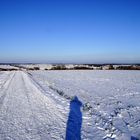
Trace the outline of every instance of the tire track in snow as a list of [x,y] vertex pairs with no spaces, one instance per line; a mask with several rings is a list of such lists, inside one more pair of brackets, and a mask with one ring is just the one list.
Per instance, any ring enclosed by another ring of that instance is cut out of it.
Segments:
[[[58,110],[56,111],[55,116],[55,118],[52,117],[54,117],[53,114],[55,113],[51,112],[56,110],[55,109],[51,107],[56,103],[52,102],[53,103],[49,102],[53,99],[51,99],[47,104],[48,106],[47,108],[45,101],[44,103],[44,99],[40,99],[42,100],[41,102],[42,106],[40,106],[39,109],[37,105],[36,108],[37,110],[37,107],[39,112],[37,112],[34,110],[33,103],[34,101],[32,97],[31,98],[31,93],[33,94],[34,92],[38,92],[38,95],[41,95],[42,97],[46,97],[42,92],[43,88],[41,91],[40,88],[36,87],[36,84],[32,83],[33,82],[31,78],[29,77],[27,73],[22,73],[23,76],[22,76],[26,89],[27,89],[26,96],[28,99],[28,100],[32,114],[36,127],[38,132],[36,133],[40,134],[41,139],[42,138],[41,134],[41,130],[40,125],[42,125],[47,131],[48,129],[48,135],[50,135],[51,139],[57,139],[55,140],[60,139],[57,134],[56,135],[55,137],[55,134],[53,135],[54,134],[52,133],[58,133],[55,131],[57,130],[59,135],[61,138],[62,139],[64,139],[64,136],[60,135],[58,130],[59,130],[60,127],[61,129],[63,125],[63,127],[65,130],[65,126],[64,128],[63,124],[66,123],[63,119],[59,121],[61,125],[56,127],[55,125],[57,124],[53,124],[53,125],[54,126],[50,126],[48,122],[44,126],[44,122],[40,122],[39,118],[38,118],[36,113],[43,113],[39,110],[45,111],[45,114],[47,109],[48,111],[46,115],[49,116],[49,117],[51,121],[51,117],[55,120],[60,117],[59,114],[60,112],[57,113],[57,111],[60,111]],[[51,136],[49,131],[53,131],[50,129],[54,129],[52,130],[56,132],[53,132],[52,132]],[[48,97],[47,97],[48,99],[50,98]],[[51,105],[50,107],[50,103],[51,103]],[[29,85],[26,84],[28,83]],[[49,111],[48,109],[49,106]],[[32,93],[31,91],[32,89]],[[53,121],[51,122],[53,123]],[[66,131],[62,131],[64,132]],[[53,127],[55,128],[52,128]]]
[[[44,122],[41,122],[38,117],[36,113],[40,113],[38,114],[42,113],[41,111],[37,112],[34,110],[33,102],[34,102],[31,97],[31,93],[35,93],[33,92],[31,92],[31,86],[27,85],[28,81],[27,83],[27,80],[31,80],[26,73],[24,73],[22,77],[22,79],[25,85],[25,88],[28,90],[26,91],[28,92],[24,93],[27,98],[30,108],[32,115],[33,121],[34,119],[35,127],[36,129],[38,134],[39,134],[41,140],[42,138],[42,136],[41,131],[42,131],[40,127],[40,125],[43,126],[47,131],[48,129],[48,135],[50,135],[49,132],[50,131],[51,131],[49,127],[50,127],[52,126],[47,126],[50,124],[45,124],[44,126]],[[37,88],[36,85],[33,84],[33,83],[29,83],[32,84],[33,87],[36,88],[37,92],[38,90],[38,94],[42,94],[44,96],[40,90],[40,89]],[[45,110],[48,110],[48,108],[47,108],[45,103],[43,102],[45,101],[42,101],[42,105],[43,105]],[[55,139],[55,136],[50,136],[50,138],[51,140],[52,138]],[[52,116],[53,117],[51,113],[47,112],[49,116]],[[41,110],[41,108],[37,109],[40,110]],[[26,80],[25,78],[26,76]],[[29,81],[31,82],[33,81]]]
[[[60,104],[56,107],[61,106],[60,108],[64,108],[62,109],[65,110],[65,113],[64,112],[63,110],[64,115],[65,114],[66,114],[68,114],[69,106],[71,100],[68,100],[68,97],[67,99],[63,96],[61,96],[61,91],[59,91],[55,89],[52,89],[47,83],[48,90],[47,88],[47,92],[46,89],[36,80],[35,80],[31,73],[27,72],[26,75],[27,73],[29,77],[33,83],[34,85],[35,83],[35,85],[44,95],[49,97],[53,99],[57,104]],[[58,94],[55,94],[56,93]],[[63,106],[65,107],[62,107]]]
[[[71,96],[70,96],[66,94],[65,93],[65,92],[57,88],[56,88],[53,86],[47,81],[46,83],[50,90],[51,90],[56,93],[58,93],[56,94],[61,96],[59,97],[62,97],[68,101],[70,101],[75,97]],[[36,83],[39,88],[45,93],[46,93],[46,92],[40,83],[36,81],[33,77],[31,73],[28,72],[27,74],[28,74],[31,79],[32,79],[34,83]]]
[[[56,106],[55,106],[64,117],[66,118],[64,122],[64,120],[61,121],[61,123],[65,123],[65,126],[67,121],[67,120],[69,112],[69,108],[70,102],[68,100],[64,100],[66,99],[61,97],[63,96],[56,96],[55,92],[51,89],[48,87],[47,90],[44,88],[43,87],[38,81],[34,79],[31,73],[27,72],[27,73],[25,72],[26,75],[28,75],[28,76],[31,81],[40,92],[49,98],[50,98],[55,102]],[[64,131],[65,133],[65,130]]]
[[[32,106],[29,96],[29,92],[30,92],[27,86],[24,78],[23,79],[23,74],[22,76],[22,80],[24,84],[24,86],[27,88],[24,88],[28,90],[24,93],[27,99],[28,103],[30,107],[31,113],[33,115],[31,115],[34,121],[35,127],[36,128],[38,132],[36,133],[39,133],[38,128],[37,119],[36,121],[35,114],[33,112]],[[41,140],[41,136],[39,136],[40,138]]]
[[22,139],[27,140],[31,139],[38,140],[46,140],[44,139],[51,140],[64,140],[65,135],[66,123],[66,119],[56,107],[56,105],[54,101],[48,97],[45,96],[32,82],[26,73],[20,72],[16,72],[9,84],[6,86],[8,86],[7,90],[3,91],[8,95],[5,98],[4,105],[2,106],[2,110],[0,110],[0,140],[11,139],[17,140]]
[[[6,89],[2,90],[2,93],[0,97],[0,111],[1,109],[1,108],[4,102],[4,100],[7,94],[8,88],[10,87],[10,83],[11,84],[13,79],[15,75],[15,74],[14,72],[10,78],[7,78],[9,79],[5,81],[2,86],[4,87],[2,88],[6,87],[4,88]],[[11,75],[10,73],[9,76]]]
[[2,81],[4,82],[0,83],[0,88],[1,90],[4,89],[4,86],[10,77],[11,73],[9,71],[8,74],[5,72],[1,75],[0,74],[1,81]]

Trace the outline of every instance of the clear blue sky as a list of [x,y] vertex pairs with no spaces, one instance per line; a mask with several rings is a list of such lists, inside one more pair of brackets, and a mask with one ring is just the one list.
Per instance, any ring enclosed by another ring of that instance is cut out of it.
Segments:
[[140,0],[0,0],[0,62],[45,62],[52,63],[50,62],[59,63],[57,62],[64,63],[140,63]]

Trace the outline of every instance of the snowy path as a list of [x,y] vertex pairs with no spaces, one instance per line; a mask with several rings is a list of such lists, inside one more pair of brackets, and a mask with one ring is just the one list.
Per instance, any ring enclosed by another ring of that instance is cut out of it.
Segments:
[[30,139],[37,140],[41,140],[64,139],[65,135],[66,124],[66,120],[64,116],[61,112],[56,106],[56,103],[50,98],[41,93],[39,89],[32,83],[28,76],[28,75],[23,72],[11,72],[11,73],[8,80],[4,83],[4,87],[0,92],[0,140],[32,140]]

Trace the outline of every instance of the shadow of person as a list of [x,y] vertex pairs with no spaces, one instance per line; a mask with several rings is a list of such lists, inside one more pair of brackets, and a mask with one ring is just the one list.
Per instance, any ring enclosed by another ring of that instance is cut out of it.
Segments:
[[80,109],[82,105],[82,102],[78,100],[78,98],[76,95],[74,98],[70,103],[70,110],[68,119],[67,124],[66,132],[66,136],[65,140],[81,140],[81,134],[82,118],[82,113]]

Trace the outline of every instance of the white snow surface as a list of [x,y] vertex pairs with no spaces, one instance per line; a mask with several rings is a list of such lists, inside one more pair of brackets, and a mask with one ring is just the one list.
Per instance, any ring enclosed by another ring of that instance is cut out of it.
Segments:
[[30,68],[39,67],[41,71],[42,70],[45,70],[46,68],[49,69],[50,69],[54,66],[51,64],[21,64],[18,66],[22,66],[26,68]]
[[9,69],[19,69],[19,68],[9,65],[0,65],[0,68]]
[[78,128],[74,127],[72,131],[70,125],[75,126],[74,123],[79,127],[76,121],[80,121],[80,117],[77,118],[70,113],[72,108],[70,107],[72,98],[76,96],[82,104],[81,110],[82,118],[81,132],[79,134],[82,140],[135,140],[132,138],[140,139],[140,71],[106,71],[102,70],[92,71],[67,71],[69,70],[61,71],[43,71],[32,71],[27,73],[22,71],[8,72],[0,72],[0,140],[74,140],[80,140],[73,134],[73,139],[67,139],[66,136],[69,130],[71,134],[74,130],[78,133]]
[[[42,93],[32,82],[31,80],[26,73],[22,72],[9,72],[11,73],[6,73],[0,75],[1,79],[7,82],[3,82],[1,86],[0,97],[0,140],[32,140],[30,139],[37,140],[41,140],[64,139],[66,126],[66,122],[65,116],[67,116],[66,111],[59,109],[56,103],[53,99],[49,98],[43,94]],[[6,75],[7,75],[10,74],[8,80]]]
[[[80,100],[83,104],[91,107],[93,107],[86,112],[83,112],[83,122],[85,118],[86,118],[87,124],[92,125],[87,130],[87,126],[83,123],[83,129],[82,138],[89,139],[120,139],[124,139],[125,135],[129,140],[133,136],[140,139],[140,71],[103,71],[98,70],[96,71],[51,71],[31,72],[32,76],[43,88],[47,90],[48,86],[55,91],[61,92],[65,95],[71,97],[76,95]],[[88,118],[85,117],[85,113],[89,113]],[[89,136],[86,136],[88,132]]]

